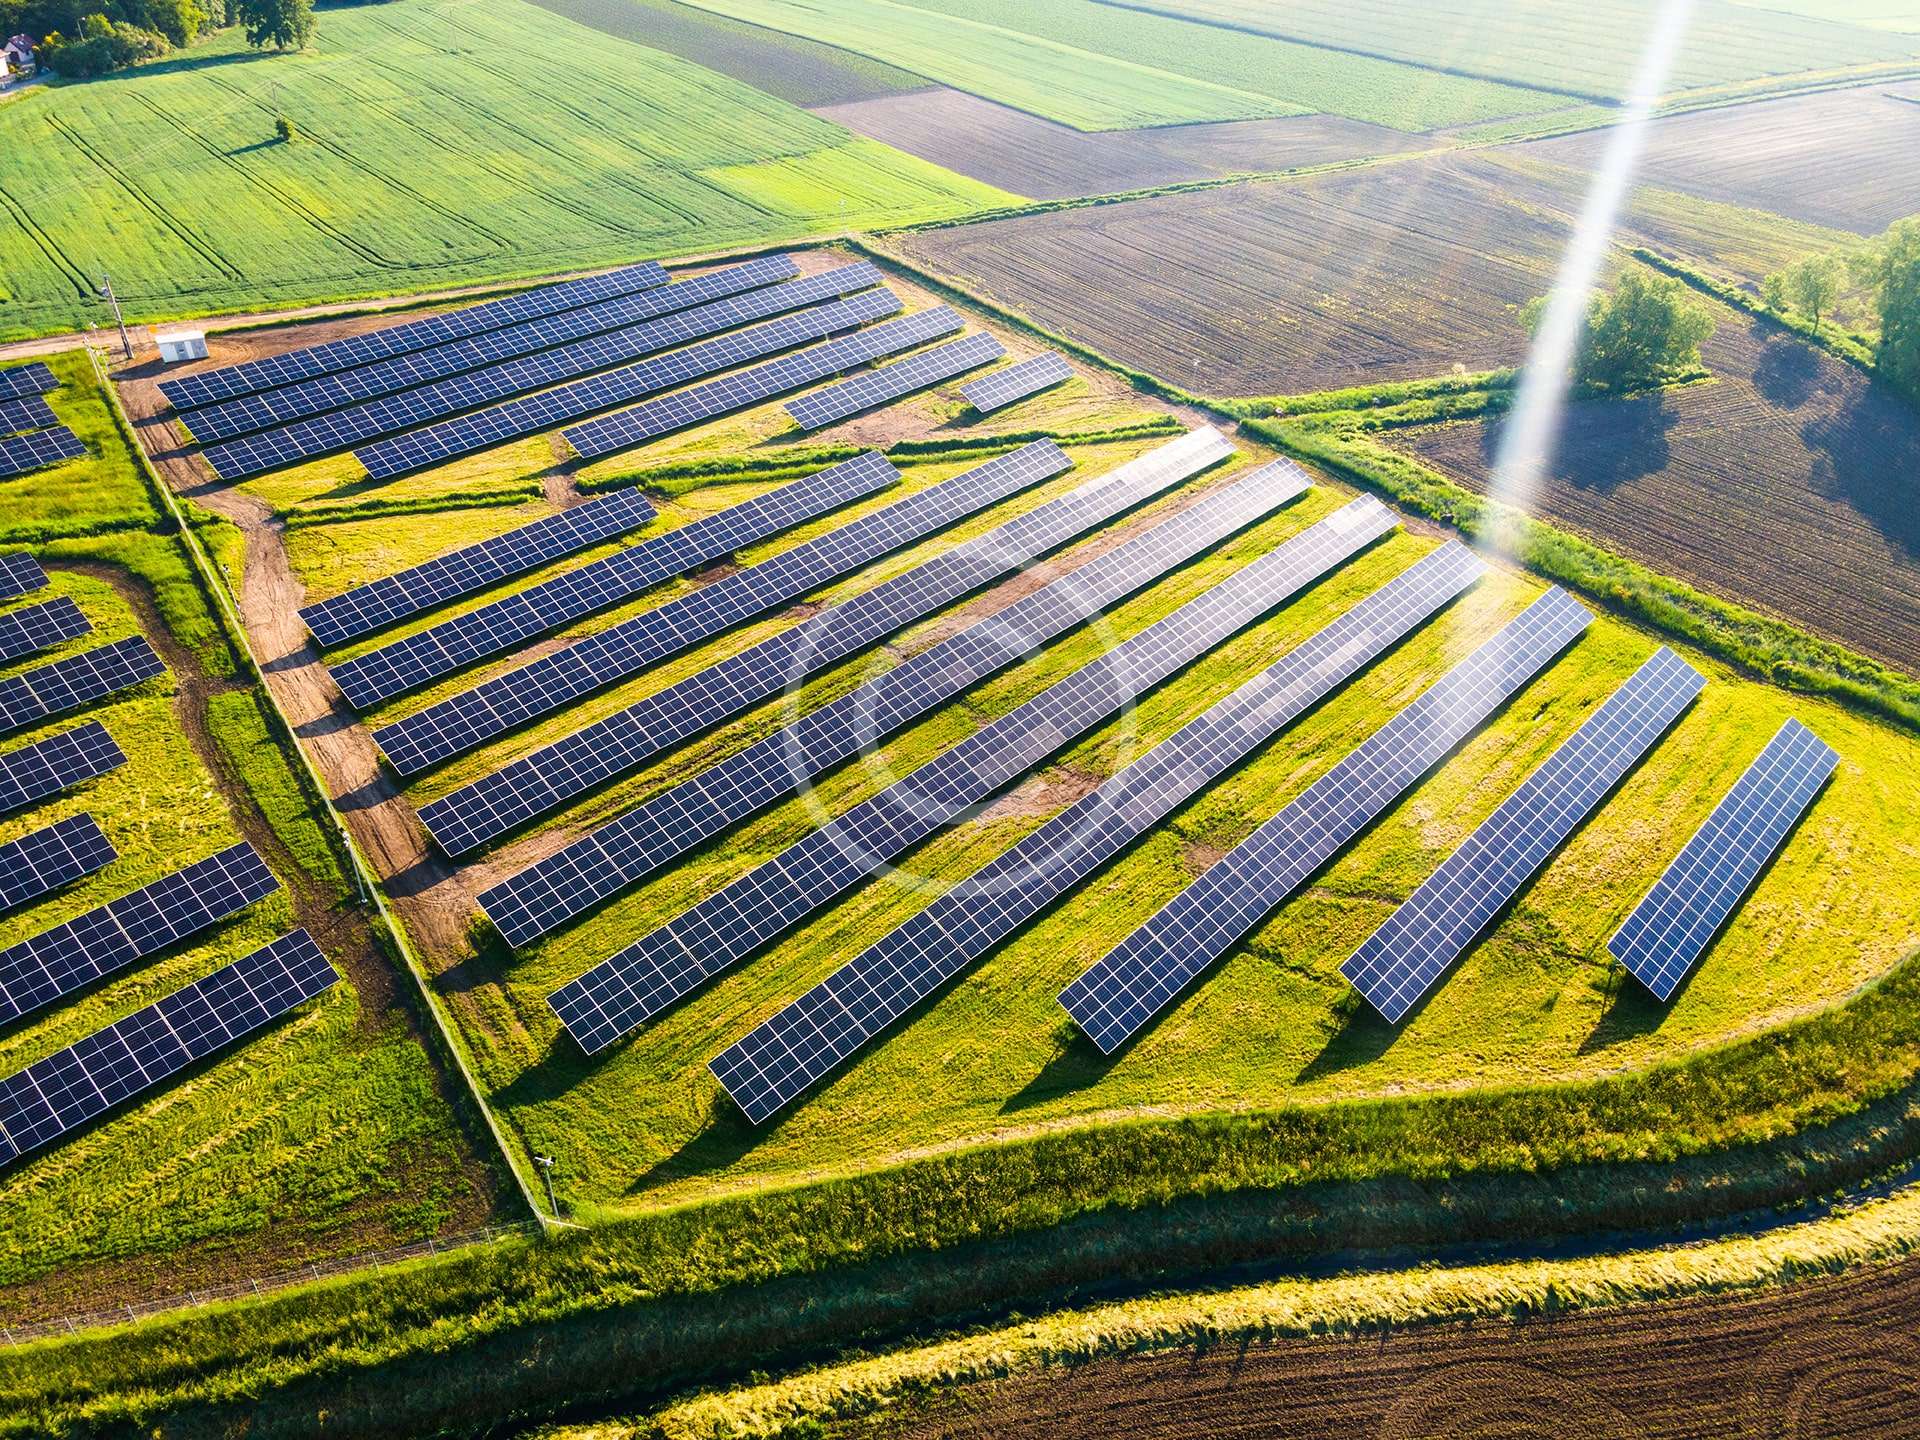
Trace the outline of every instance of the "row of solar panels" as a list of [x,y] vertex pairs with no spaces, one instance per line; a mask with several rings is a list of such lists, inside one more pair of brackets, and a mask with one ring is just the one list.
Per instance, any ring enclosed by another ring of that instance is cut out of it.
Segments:
[[59,422],[43,395],[57,387],[57,381],[47,364],[37,362],[0,371],[0,478],[10,478],[87,454],[85,446],[69,428]]

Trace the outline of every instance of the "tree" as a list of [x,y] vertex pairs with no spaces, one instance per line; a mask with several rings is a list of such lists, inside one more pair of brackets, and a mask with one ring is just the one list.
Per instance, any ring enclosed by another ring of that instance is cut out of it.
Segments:
[[275,122],[275,131],[280,142],[289,143],[296,137],[297,131],[292,121],[287,117],[283,115],[278,117]]
[[[1681,281],[1635,269],[1626,270],[1612,294],[1597,293],[1590,302],[1574,367],[1574,380],[1583,388],[1620,391],[1657,383],[1700,366],[1700,346],[1713,332],[1716,324],[1709,310],[1691,300]],[[1521,314],[1530,331],[1538,330],[1547,302],[1542,298],[1531,301]]]
[[300,50],[310,43],[317,29],[311,0],[239,0],[237,11],[249,44],[259,49],[271,45],[282,50]]
[[1897,221],[1866,253],[1859,266],[1861,277],[1872,292],[1879,319],[1879,338],[1876,354],[1876,374],[1910,395],[1920,399],[1920,217]]
[[1830,314],[1846,293],[1848,281],[1847,264],[1837,253],[1807,257],[1767,276],[1763,285],[1763,300],[1774,311],[1793,310],[1805,315],[1812,321],[1814,332],[1818,337],[1823,317]]

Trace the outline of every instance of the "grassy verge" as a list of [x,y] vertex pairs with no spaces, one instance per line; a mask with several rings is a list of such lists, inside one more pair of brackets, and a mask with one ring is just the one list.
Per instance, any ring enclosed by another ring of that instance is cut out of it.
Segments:
[[1816,328],[1812,320],[1793,311],[1774,310],[1748,289],[1722,281],[1694,266],[1643,247],[1634,247],[1630,253],[1642,262],[1740,310],[1796,334],[1805,341],[1871,375],[1876,370],[1874,350],[1866,338],[1844,330],[1830,321]]

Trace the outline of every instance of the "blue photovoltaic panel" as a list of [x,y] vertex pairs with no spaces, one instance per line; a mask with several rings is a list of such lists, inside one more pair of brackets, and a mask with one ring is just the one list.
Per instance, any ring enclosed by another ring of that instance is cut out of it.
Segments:
[[48,583],[44,570],[32,556],[25,552],[12,552],[0,556],[0,599],[8,599],[45,587]]
[[166,667],[144,638],[136,636],[74,655],[0,681],[0,733],[20,729],[57,714],[76,709],[165,673]]
[[1699,694],[1706,680],[1664,646],[1490,815],[1341,967],[1343,974],[1389,1022],[1398,1022],[1427,991]]
[[549,1004],[584,1051],[595,1053],[735,964],[1063,746],[1090,731],[1141,695],[1394,528],[1394,517],[1370,496],[1353,502],[901,779],[549,996]]
[[787,1106],[888,1027],[1285,728],[1340,684],[1367,666],[1474,583],[1486,567],[1457,541],[1448,543],[1299,645],[1280,660],[887,935],[710,1062],[712,1072],[750,1120],[759,1124]]
[[125,756],[101,724],[90,722],[0,755],[0,813],[9,813],[125,764]]
[[989,374],[960,387],[960,393],[979,414],[990,413],[1072,378],[1073,373],[1067,360],[1056,352],[1047,352]]
[[0,1081],[0,1165],[51,1143],[324,992],[338,980],[332,966],[304,930],[297,930],[5,1079]]
[[1790,718],[1738,780],[1609,942],[1609,952],[1658,998],[1666,1001],[1705,951],[1837,767],[1838,753],[1798,721]]
[[326,601],[305,607],[299,612],[308,629],[324,647],[336,646],[429,610],[646,524],[657,513],[649,500],[637,488],[620,491],[355,588]]
[[[677,786],[638,809],[585,835],[478,897],[483,909],[509,942],[523,946],[950,699],[975,682],[1015,662],[1302,492],[1307,483],[1296,467],[1279,461],[1161,521],[1143,535],[1114,548]],[[1210,429],[1196,436],[1219,443],[1218,453],[1183,439],[1131,462],[1054,504],[1098,500],[1114,513],[1171,486],[1233,450]]]
[[0,434],[11,434],[55,426],[58,422],[49,404],[38,394],[20,398],[0,400]]
[[114,850],[91,815],[82,813],[29,833],[20,839],[0,847],[0,911],[14,910],[82,877],[99,871],[116,858]]
[[180,410],[216,403],[238,395],[290,385],[313,376],[368,365],[394,355],[441,345],[475,334],[667,284],[667,272],[653,261],[607,273],[526,291],[486,303],[257,360],[161,381],[159,387],[170,403]]
[[1061,991],[1060,1003],[1101,1051],[1111,1055],[1144,1027],[1207,968],[1252,929],[1586,629],[1593,617],[1556,586],[1549,591],[1199,877],[1118,946]]
[[898,470],[876,452],[866,452],[853,459],[662,535],[372,650],[334,667],[331,673],[351,705],[361,710],[512,648],[522,642],[635,597],[661,581],[685,573],[787,529],[890,487],[899,480]]
[[0,614],[0,661],[14,660],[88,633],[91,626],[74,601],[66,596]]
[[0,1025],[74,993],[96,980],[204,930],[276,890],[278,883],[250,846],[242,843],[0,952]]
[[[211,445],[204,456],[222,478],[242,478],[366,442],[380,435],[414,431],[433,422],[551,385],[559,388],[430,429],[432,434],[485,434],[483,449],[508,437],[494,434],[504,424],[514,435],[531,433],[641,394],[649,394],[848,326],[830,324],[835,306],[805,307],[877,284],[881,277],[864,262],[705,304],[489,367]],[[727,335],[745,322],[801,310],[781,322]],[[412,437],[403,436],[385,445],[406,448]],[[641,365],[626,364],[648,354],[658,357]],[[880,314],[895,307],[875,299]]]
[[0,438],[0,478],[10,477],[60,462],[81,457],[87,453],[84,444],[64,425],[51,429]]
[[0,370],[0,398],[18,398],[47,393],[57,388],[58,382],[47,365],[40,361],[23,366]]
[[1004,348],[989,334],[975,334],[904,358],[835,385],[802,396],[786,404],[786,412],[802,430],[816,430],[882,404],[888,403],[1004,356]]

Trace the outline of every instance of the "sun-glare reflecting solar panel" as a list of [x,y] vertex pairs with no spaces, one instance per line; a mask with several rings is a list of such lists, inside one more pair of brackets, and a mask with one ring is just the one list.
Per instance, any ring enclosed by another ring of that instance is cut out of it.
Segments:
[[564,437],[582,459],[593,460],[624,451],[670,433],[766,401],[873,360],[901,352],[961,329],[963,321],[947,306],[938,306],[837,339],[564,431]]
[[[1213,492],[1135,538],[1095,558],[662,794],[638,809],[594,830],[478,897],[483,909],[510,944],[525,945],[959,694],[969,686],[1028,655],[1301,493],[1307,484],[1293,467],[1280,463]],[[1136,461],[1093,484],[1113,483],[1107,498],[1117,508],[1137,503],[1191,473],[1195,456],[1176,464],[1161,449]]]
[[409,773],[566,705],[581,696],[639,674],[649,666],[786,601],[797,599],[887,554],[921,540],[1066,468],[1072,463],[1050,441],[1037,444],[965,472],[850,521],[836,529],[579,641],[374,734],[375,740],[402,773]]
[[1426,994],[1441,976],[1701,692],[1706,680],[1664,646],[1500,805],[1341,966],[1342,973],[1389,1022],[1397,1022]]
[[899,471],[875,451],[866,453],[753,499],[382,646],[332,668],[332,675],[351,704],[360,710],[510,649],[523,641],[633,598],[656,584],[885,489],[899,481]]
[[651,502],[637,488],[620,491],[355,588],[326,601],[302,608],[299,616],[323,647],[334,647],[475,592],[644,525],[657,514]]
[[21,729],[54,715],[76,709],[165,673],[167,668],[144,638],[136,636],[77,654],[0,681],[0,733]]
[[23,366],[0,370],[0,398],[21,398],[50,392],[58,387],[58,382],[46,363],[36,362]]
[[317,375],[368,365],[399,354],[446,344],[469,336],[667,284],[667,272],[653,261],[620,270],[529,290],[478,305],[252,361],[161,381],[158,388],[176,409],[185,410],[217,403],[237,396],[294,384]]
[[0,1165],[49,1144],[325,992],[337,981],[337,973],[304,929],[285,936],[5,1079],[0,1080]]
[[1369,496],[1358,500],[1240,570],[1161,620],[809,835],[548,997],[548,1003],[583,1050],[593,1054],[736,964],[1062,747],[1098,726],[1140,696],[1394,528],[1398,521]]
[[960,387],[960,393],[978,414],[990,413],[1072,378],[1073,372],[1067,360],[1057,352],[1047,352],[989,374]]
[[0,912],[19,908],[85,876],[101,870],[116,858],[115,851],[91,815],[83,813],[63,820],[0,847]]
[[892,402],[1004,356],[1005,350],[992,335],[980,333],[929,349],[827,388],[798,397],[785,405],[786,412],[802,430],[817,430],[877,406]]
[[1489,716],[1537,675],[1592,622],[1590,613],[1556,586],[1486,642],[1215,864],[1061,992],[1059,1001],[1085,1034],[1105,1053],[1112,1054],[1392,804]]
[[34,395],[20,398],[0,400],[0,434],[11,434],[54,426],[59,422],[44,398]]
[[54,464],[81,457],[87,453],[84,444],[65,426],[0,439],[0,478],[15,476]]
[[66,596],[0,614],[0,661],[14,660],[88,633],[91,626],[74,601]]
[[[799,268],[790,257],[774,255],[664,286],[529,321],[269,391],[243,396],[201,409],[186,417],[195,438],[207,444],[430,384],[465,371],[481,370],[608,332],[622,332],[619,359],[636,358],[646,350],[630,350],[631,344],[650,342],[664,332],[674,344],[688,335],[677,331],[641,331],[644,322],[796,277]],[[708,333],[697,326],[689,326],[690,333]],[[551,368],[543,366],[541,384]]]
[[125,755],[100,723],[90,722],[0,755],[0,813],[12,812],[125,764]]
[[1837,767],[1838,753],[1798,721],[1786,721],[1608,943],[1609,952],[1661,1001],[1668,1000],[1738,906]]
[[1472,585],[1486,567],[1463,546],[1451,541],[1297,646],[1286,656],[936,900],[714,1059],[709,1069],[752,1122],[763,1123],[846,1061],[849,1057],[1182,805],[1266,743],[1346,680],[1362,670]]
[[49,583],[46,574],[35,558],[26,552],[12,552],[0,556],[0,599],[9,599],[45,587]]
[[[517,435],[532,433],[642,394],[650,394],[847,327],[828,323],[833,306],[805,307],[879,283],[880,273],[865,261],[854,265],[713,302],[489,367],[211,445],[204,456],[222,478],[241,478],[356,445],[382,435],[419,430],[433,422],[548,386],[561,387],[430,429],[434,433],[483,435],[486,447],[508,437],[494,434],[503,426]],[[729,334],[747,322],[795,311],[786,321]],[[626,363],[651,354],[659,357],[638,366]],[[406,449],[407,436],[384,443]],[[883,314],[897,307],[874,301]],[[376,444],[369,453],[387,453]]]
[[0,1025],[72,994],[99,979],[204,930],[273,892],[279,884],[248,843],[242,843],[0,952]]

